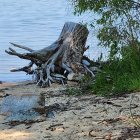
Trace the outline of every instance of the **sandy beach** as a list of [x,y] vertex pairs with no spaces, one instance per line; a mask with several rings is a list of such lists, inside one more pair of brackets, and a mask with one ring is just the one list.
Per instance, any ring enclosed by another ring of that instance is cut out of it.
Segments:
[[[93,95],[88,94],[88,95],[71,96],[67,94],[66,90],[66,86],[59,85],[55,84],[48,88],[43,88],[37,87],[34,83],[28,82],[19,83],[19,84],[13,83],[6,83],[0,84],[0,106],[1,108],[4,99],[10,95],[14,96],[15,95],[25,94],[42,95],[45,97],[45,113],[41,115],[35,122],[13,122],[5,123],[6,115],[0,114],[0,140],[140,140],[140,128],[136,127],[135,121],[138,121],[140,124],[140,93],[136,93],[126,94],[123,96],[111,98],[110,99]],[[68,84],[75,87],[77,83],[71,83]],[[131,112],[130,111],[130,100],[131,102]],[[133,113],[133,118],[132,120],[131,113]],[[133,100],[131,99],[133,95]]]

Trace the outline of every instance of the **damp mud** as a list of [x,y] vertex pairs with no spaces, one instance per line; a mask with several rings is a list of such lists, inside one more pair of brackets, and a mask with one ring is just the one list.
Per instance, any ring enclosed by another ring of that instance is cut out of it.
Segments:
[[[4,98],[1,105],[0,110],[0,115],[2,115],[6,116],[5,120],[6,122],[17,121],[22,122],[27,121],[34,120],[40,116],[42,113],[43,115],[43,110],[45,103],[45,97],[43,101],[42,99],[39,95],[27,94],[25,94],[20,95],[10,95]],[[38,111],[41,110],[42,112]]]

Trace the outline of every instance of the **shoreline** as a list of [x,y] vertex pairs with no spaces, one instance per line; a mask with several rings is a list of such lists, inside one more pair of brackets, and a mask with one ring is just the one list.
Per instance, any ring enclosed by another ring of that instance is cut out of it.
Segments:
[[[4,123],[5,120],[3,115],[0,115],[0,140],[20,140],[18,139],[27,140],[36,140],[40,139],[45,140],[45,139],[50,140],[85,140],[83,139],[90,140],[114,140],[127,139],[138,140],[140,136],[140,129],[136,128],[136,127],[132,120],[129,109],[130,99],[131,94],[136,97],[133,101],[132,112],[137,115],[133,116],[138,120],[140,120],[140,102],[136,101],[138,97],[140,100],[140,92],[128,94],[124,97],[111,98],[109,99],[102,97],[97,96],[93,94],[76,96],[71,96],[66,93],[66,87],[61,85],[55,84],[48,88],[42,88],[38,87],[33,83],[27,81],[22,83],[14,84],[11,83],[6,85],[0,86],[2,90],[0,90],[0,105],[2,104],[2,100],[5,99],[6,95],[13,95],[13,96],[22,94],[27,93],[36,95],[43,94],[45,98],[45,109],[48,111],[52,111],[50,115],[47,111],[45,115],[46,120],[38,121],[31,123],[24,122],[11,125],[5,124]],[[70,86],[75,86],[75,83],[69,83]]]
[[35,83],[31,80],[26,80],[24,81],[11,82],[5,81],[0,81],[0,89],[14,87],[12,86],[25,85],[23,84]]

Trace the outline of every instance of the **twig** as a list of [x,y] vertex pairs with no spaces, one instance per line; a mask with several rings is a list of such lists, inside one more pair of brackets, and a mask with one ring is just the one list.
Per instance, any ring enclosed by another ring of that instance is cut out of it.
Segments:
[[30,48],[20,45],[10,42],[9,43],[16,47],[29,51],[30,52],[32,52],[35,51]]

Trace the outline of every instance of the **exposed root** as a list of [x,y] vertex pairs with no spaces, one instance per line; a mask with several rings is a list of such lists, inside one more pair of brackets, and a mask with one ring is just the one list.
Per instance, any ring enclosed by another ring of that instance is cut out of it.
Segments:
[[27,73],[28,74],[33,74],[34,72],[34,70],[32,70],[32,67],[34,63],[32,62],[30,62],[29,65],[21,68],[16,69],[12,69],[9,71],[14,72],[23,71]]
[[11,44],[16,47],[26,50],[30,52],[31,52],[35,51],[30,48],[20,45],[10,42],[10,44]]
[[83,65],[88,72],[89,72],[94,79],[95,75],[95,74],[85,65]]

